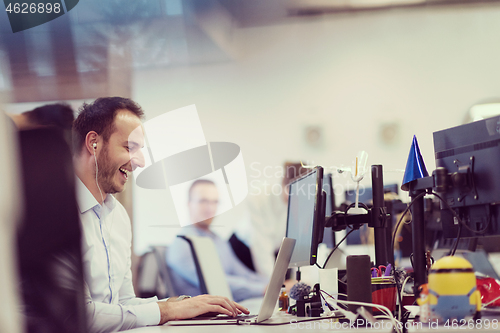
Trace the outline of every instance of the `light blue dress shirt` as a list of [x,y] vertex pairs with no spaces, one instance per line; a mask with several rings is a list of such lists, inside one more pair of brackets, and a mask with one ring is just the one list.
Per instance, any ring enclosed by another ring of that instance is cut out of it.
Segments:
[[160,312],[156,297],[145,299],[137,298],[133,290],[131,268],[131,242],[132,236],[130,219],[124,207],[111,195],[107,195],[104,205],[100,205],[80,179],[76,178],[77,196],[83,235],[82,248],[84,275],[86,286],[86,303],[87,315],[91,332],[112,332],[150,325],[158,325],[160,321]]
[[[254,297],[262,297],[269,282],[268,278],[259,275],[247,268],[235,255],[229,243],[211,231],[198,228],[192,225],[181,228],[180,235],[191,235],[211,238],[215,245],[229,285],[234,299],[237,302]],[[194,296],[200,294],[199,283],[194,262],[188,242],[183,239],[177,237],[169,247],[167,255],[167,263],[172,273],[173,282],[178,292]]]

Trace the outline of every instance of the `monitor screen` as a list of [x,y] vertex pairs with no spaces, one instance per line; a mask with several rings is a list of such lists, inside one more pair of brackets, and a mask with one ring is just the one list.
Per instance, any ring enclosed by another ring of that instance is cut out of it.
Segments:
[[320,230],[323,226],[324,216],[320,216],[322,211],[321,206],[323,175],[323,168],[317,166],[313,171],[303,177],[296,180],[290,184],[288,205],[287,232],[286,236],[296,240],[295,246],[290,263],[290,267],[296,267],[314,265],[316,262],[316,258],[319,234]]

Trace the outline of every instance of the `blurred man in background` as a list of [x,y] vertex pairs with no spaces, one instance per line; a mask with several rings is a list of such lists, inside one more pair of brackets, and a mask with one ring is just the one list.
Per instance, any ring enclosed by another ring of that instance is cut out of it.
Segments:
[[[180,233],[181,235],[207,237],[213,240],[234,300],[239,301],[250,298],[263,296],[269,279],[261,276],[247,268],[235,255],[229,243],[209,229],[217,210],[219,195],[216,185],[210,180],[201,179],[193,182],[189,190],[188,203],[191,224],[183,228]],[[177,290],[188,291],[189,294],[196,295],[200,294],[200,283],[197,277],[195,263],[188,243],[184,240],[177,237],[170,246],[167,256],[167,262],[173,272],[172,277]]]

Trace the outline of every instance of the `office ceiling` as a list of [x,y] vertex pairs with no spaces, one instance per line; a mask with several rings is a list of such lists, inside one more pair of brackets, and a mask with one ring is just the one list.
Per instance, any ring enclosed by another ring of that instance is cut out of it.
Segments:
[[234,38],[234,29],[279,24],[291,19],[296,20],[313,15],[331,15],[350,11],[391,9],[397,7],[499,2],[497,0],[334,0],[107,0],[88,0],[80,2],[71,12],[43,25],[13,34],[10,28],[6,13],[0,23],[1,61],[0,90],[10,90],[12,102],[28,102],[93,98],[104,95],[129,95],[133,69],[193,65],[232,61],[238,58],[239,54]]

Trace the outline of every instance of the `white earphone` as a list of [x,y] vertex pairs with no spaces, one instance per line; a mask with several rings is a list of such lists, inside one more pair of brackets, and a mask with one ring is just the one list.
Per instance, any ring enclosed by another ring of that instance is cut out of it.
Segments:
[[103,204],[104,204],[104,198],[98,182],[98,166],[95,151],[97,148],[97,143],[94,142],[92,146],[93,146],[94,159],[95,159],[96,174],[95,181],[96,179],[96,184],[100,193]]

